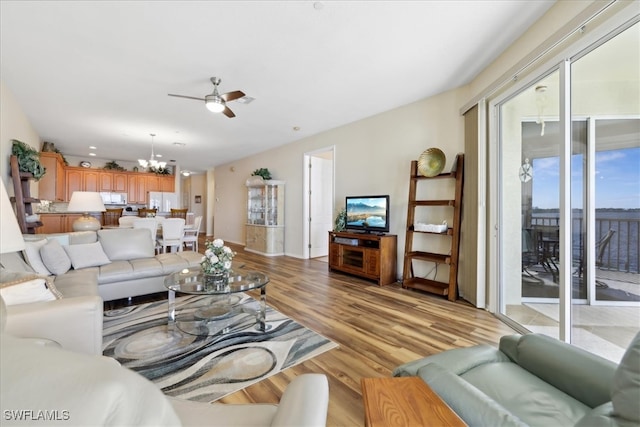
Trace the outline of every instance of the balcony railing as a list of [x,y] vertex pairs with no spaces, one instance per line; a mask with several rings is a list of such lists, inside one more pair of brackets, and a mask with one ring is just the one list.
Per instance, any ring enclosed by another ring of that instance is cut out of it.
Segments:
[[[616,217],[616,212],[605,212],[601,218],[596,214],[595,229],[595,241],[599,242],[610,230],[616,231],[604,249],[599,268],[615,271],[639,274],[640,260],[640,218],[624,218],[625,212]],[[575,216],[572,221],[573,233],[572,251],[574,259],[582,259],[582,248],[584,248],[584,218]],[[559,227],[559,222],[558,214],[534,214],[531,220],[533,228],[540,226]],[[634,216],[639,215],[636,211]]]

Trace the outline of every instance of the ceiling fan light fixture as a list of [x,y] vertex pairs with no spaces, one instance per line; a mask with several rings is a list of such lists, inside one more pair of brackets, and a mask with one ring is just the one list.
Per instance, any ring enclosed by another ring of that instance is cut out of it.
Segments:
[[207,95],[205,98],[205,104],[207,109],[215,113],[219,113],[223,111],[226,107],[224,100],[220,96],[213,94],[215,95]]

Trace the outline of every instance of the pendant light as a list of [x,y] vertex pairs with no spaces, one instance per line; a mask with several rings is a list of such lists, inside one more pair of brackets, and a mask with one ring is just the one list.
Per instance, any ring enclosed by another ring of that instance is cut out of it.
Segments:
[[155,134],[151,133],[151,156],[149,160],[145,160],[141,159],[138,160],[139,164],[144,168],[148,168],[149,167],[158,169],[162,169],[166,167],[166,162],[158,162],[155,157],[154,150],[154,140]]

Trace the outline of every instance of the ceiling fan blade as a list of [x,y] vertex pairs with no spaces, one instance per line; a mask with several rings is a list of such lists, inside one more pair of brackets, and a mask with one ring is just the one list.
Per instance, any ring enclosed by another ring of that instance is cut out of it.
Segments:
[[222,95],[221,96],[225,101],[226,102],[232,101],[236,99],[244,97],[246,95],[241,91],[232,91],[234,92],[229,92]]
[[197,100],[201,101],[205,101],[205,99],[204,98],[200,98],[196,97],[182,95],[172,94],[168,94],[168,96],[170,96],[182,98]]
[[228,118],[232,118],[236,116],[235,115],[229,108],[225,106],[225,109],[223,110],[223,114],[227,116]]

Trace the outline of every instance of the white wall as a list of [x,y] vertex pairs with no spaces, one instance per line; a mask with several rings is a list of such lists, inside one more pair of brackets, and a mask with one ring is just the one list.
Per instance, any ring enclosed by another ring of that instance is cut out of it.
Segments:
[[[9,160],[11,153],[12,145],[11,140],[15,139],[24,142],[40,152],[41,140],[35,129],[31,125],[28,119],[10,91],[9,91],[4,82],[0,81],[0,174],[5,184],[7,191],[10,196],[14,194],[13,189],[13,184],[10,177],[10,171]],[[37,197],[38,193],[38,187],[37,183],[32,183],[30,189],[32,197]]]

